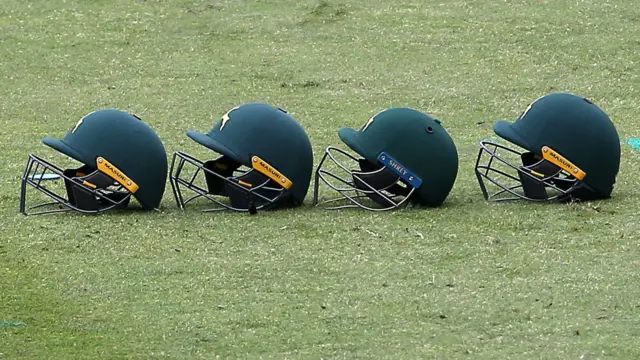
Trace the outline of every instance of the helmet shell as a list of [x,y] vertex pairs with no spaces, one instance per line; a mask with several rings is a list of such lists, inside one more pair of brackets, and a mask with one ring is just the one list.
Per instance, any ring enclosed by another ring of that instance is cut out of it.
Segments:
[[419,111],[408,108],[392,108],[383,111],[374,116],[359,130],[344,128],[339,130],[339,135],[342,141],[353,150],[373,164],[379,164],[377,159],[380,152],[385,152],[423,180],[422,185],[416,190],[419,202],[429,206],[439,206],[444,202],[454,185],[458,171],[458,153],[454,142],[439,120],[433,118]]
[[583,181],[593,190],[606,197],[610,196],[619,170],[621,153],[619,136],[613,123],[606,113],[596,105],[586,98],[577,95],[566,93],[553,93],[543,96],[535,101],[512,123],[505,121],[498,121],[494,126],[494,132],[499,136],[512,143],[541,156],[543,146],[547,146],[554,150],[586,173]]
[[103,157],[138,185],[138,189],[133,195],[141,205],[148,209],[158,208],[164,193],[168,169],[166,152],[162,142],[154,130],[147,124],[137,117],[121,110],[111,109],[94,111],[83,117],[66,135],[62,140],[49,137],[43,138],[42,142],[60,152],[92,168],[97,170],[97,157]]
[[297,205],[302,204],[307,193],[311,179],[313,168],[313,154],[310,140],[304,129],[297,120],[280,108],[264,103],[248,103],[233,108],[228,112],[215,124],[210,132],[206,134],[188,130],[187,134],[191,139],[216,152],[229,157],[241,164],[251,168],[251,158],[256,155],[276,169],[292,182],[292,186],[288,189]]

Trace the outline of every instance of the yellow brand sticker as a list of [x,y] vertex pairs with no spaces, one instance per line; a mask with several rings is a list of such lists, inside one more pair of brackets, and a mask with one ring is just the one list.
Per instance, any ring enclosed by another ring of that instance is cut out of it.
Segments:
[[557,166],[566,171],[579,180],[582,180],[586,175],[586,173],[555,151],[547,146],[542,146],[542,152],[543,158]]
[[97,157],[97,166],[99,170],[106,174],[120,184],[126,189],[132,193],[134,193],[139,189],[138,185],[134,182],[126,175],[108,161],[102,157]]
[[293,184],[292,181],[287,178],[276,169],[266,162],[257,156],[252,156],[252,167],[258,171],[276,182],[286,189],[290,189]]

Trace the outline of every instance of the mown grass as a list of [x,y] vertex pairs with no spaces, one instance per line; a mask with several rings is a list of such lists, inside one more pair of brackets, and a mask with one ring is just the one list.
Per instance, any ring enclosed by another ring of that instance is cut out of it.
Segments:
[[[589,97],[611,115],[623,140],[638,137],[640,12],[633,1],[530,2],[456,1],[194,1],[26,2],[4,0],[0,9],[0,135],[6,140],[0,143],[0,208],[3,233],[0,245],[0,321],[24,322],[25,326],[0,328],[0,358],[524,358],[567,359],[638,358],[639,319],[637,189],[640,154],[626,145],[613,200],[572,205],[486,204],[472,172],[479,140],[493,136],[491,126],[496,119],[514,119],[534,98],[552,91],[569,91]],[[161,213],[112,214],[96,217],[70,215],[27,217],[18,214],[19,180],[29,151],[59,162],[65,159],[40,143],[42,136],[62,136],[84,113],[107,106],[135,112],[158,131],[169,153],[181,149],[203,158],[213,156],[186,137],[186,129],[208,130],[230,107],[249,101],[265,101],[289,110],[306,128],[313,143],[316,165],[328,144],[339,145],[337,130],[342,126],[358,127],[383,107],[410,106],[440,118],[457,143],[460,157],[459,178],[444,208],[376,214],[357,211],[332,212],[310,207],[310,193],[304,208],[255,216],[178,211],[168,186]]]

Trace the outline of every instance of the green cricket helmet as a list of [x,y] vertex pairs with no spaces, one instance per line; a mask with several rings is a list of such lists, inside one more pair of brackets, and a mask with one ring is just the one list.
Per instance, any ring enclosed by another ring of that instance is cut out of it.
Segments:
[[[168,167],[165,149],[160,139],[152,128],[136,116],[120,110],[108,109],[90,113],[79,120],[63,139],[46,137],[41,140],[44,144],[83,164],[81,167],[64,170],[30,153],[22,179],[20,212],[31,215],[72,210],[88,214],[100,213],[113,209],[125,209],[129,204],[132,194],[145,210],[158,208],[164,193]],[[42,203],[28,208],[26,204],[27,186],[31,186],[55,201]],[[27,213],[33,209],[40,209],[41,211]],[[63,178],[63,182],[54,181]],[[53,205],[54,209],[46,206]]]
[[[455,182],[458,171],[458,154],[454,142],[439,120],[433,118],[419,111],[407,108],[391,108],[378,113],[369,119],[367,123],[358,130],[347,128],[340,129],[338,133],[341,140],[359,156],[354,156],[336,147],[328,146],[316,172],[314,190],[314,205],[329,204],[327,208],[334,209],[356,207],[377,211],[394,209],[409,203],[431,207],[440,206],[448,196]],[[338,192],[339,196],[319,202],[319,184],[320,180],[333,190]]]
[[[503,139],[526,150],[522,152],[492,141],[482,141],[475,168],[476,175],[485,199],[497,200],[524,199],[534,201],[545,201],[594,200],[610,198],[619,169],[621,152],[619,136],[614,125],[606,113],[591,101],[583,97],[566,93],[552,93],[535,100],[513,123],[498,121],[494,126],[494,132]],[[495,192],[488,187],[497,188]]]
[[[272,210],[298,206],[302,204],[307,193],[313,169],[313,155],[310,140],[302,126],[287,112],[277,107],[262,103],[247,103],[233,108],[223,115],[207,134],[189,130],[187,134],[192,140],[221,155],[212,160],[202,161],[184,152],[174,152],[170,174],[173,192],[178,206],[183,209],[191,201],[198,198],[205,198],[215,204],[214,208],[210,208],[204,211],[213,211],[227,209],[255,214],[257,210]],[[190,192],[188,198],[183,195],[183,189]],[[199,176],[200,172],[204,174],[204,180]]]

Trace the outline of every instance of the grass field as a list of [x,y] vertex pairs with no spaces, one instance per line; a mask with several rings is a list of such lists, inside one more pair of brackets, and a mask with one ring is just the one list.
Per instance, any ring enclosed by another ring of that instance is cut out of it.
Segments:
[[[345,0],[97,1],[0,1],[0,146],[0,214],[3,220],[0,247],[0,322],[23,322],[23,326],[0,327],[0,359],[47,358],[232,358],[317,359],[321,358],[640,359],[640,290],[639,153],[625,145],[614,197],[607,201],[567,205],[484,202],[473,171],[479,140],[494,136],[491,127],[496,119],[513,120],[531,101],[548,92],[568,91],[589,97],[611,116],[623,141],[640,135],[640,9],[634,0],[517,1]],[[443,208],[373,214],[356,210],[338,212],[311,208],[311,191],[302,209],[253,215],[229,213],[213,214],[177,210],[168,184],[161,213],[108,214],[96,217],[67,214],[26,218],[18,213],[20,179],[29,151],[59,163],[66,159],[39,142],[45,136],[62,137],[84,113],[111,106],[136,113],[157,130],[169,153],[181,149],[206,160],[213,156],[184,135],[187,129],[207,131],[231,106],[259,100],[285,108],[303,124],[312,140],[316,166],[326,146],[341,144],[336,131],[342,126],[359,127],[378,111],[391,106],[413,107],[441,119],[458,146],[460,167],[457,183]]]

